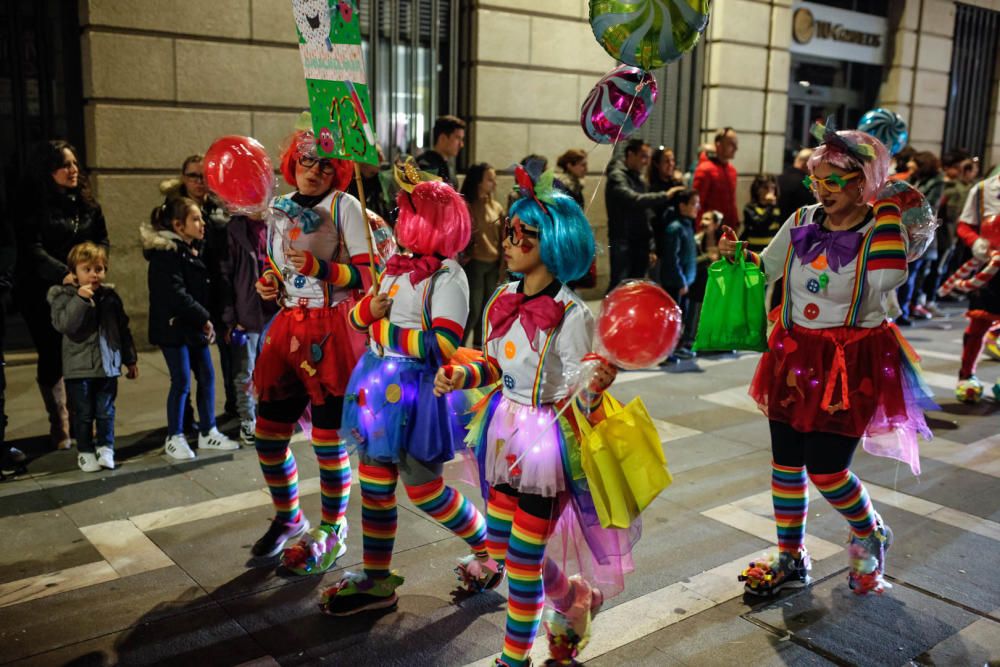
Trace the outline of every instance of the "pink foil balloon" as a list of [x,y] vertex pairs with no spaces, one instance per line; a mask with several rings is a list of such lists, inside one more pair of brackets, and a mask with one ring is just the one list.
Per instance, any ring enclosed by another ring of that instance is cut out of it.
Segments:
[[647,120],[658,95],[657,82],[652,74],[628,65],[620,65],[603,77],[588,95],[581,110],[581,125],[587,137],[598,143],[612,143],[630,136]]

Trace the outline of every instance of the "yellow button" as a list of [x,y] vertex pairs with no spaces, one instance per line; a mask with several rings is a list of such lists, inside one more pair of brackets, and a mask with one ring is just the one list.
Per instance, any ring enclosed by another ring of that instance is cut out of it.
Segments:
[[504,347],[504,351],[505,355],[508,359],[513,359],[516,354],[516,345],[511,341],[507,341]]
[[388,296],[390,297],[394,297],[397,293],[399,289],[399,285],[397,284],[393,284],[388,291]]
[[401,387],[397,384],[393,383],[393,384],[388,385],[385,391],[385,395],[387,402],[394,404],[398,402],[401,398]]

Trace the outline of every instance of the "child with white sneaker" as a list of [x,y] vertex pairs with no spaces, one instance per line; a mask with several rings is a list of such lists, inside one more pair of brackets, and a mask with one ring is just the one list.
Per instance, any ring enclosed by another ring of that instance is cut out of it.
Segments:
[[[138,375],[136,350],[121,299],[110,284],[105,283],[108,262],[106,247],[86,241],[72,248],[67,259],[67,265],[74,282],[50,287],[47,295],[54,328],[62,334],[62,359],[70,414],[77,442],[79,468],[85,472],[97,472],[103,468],[114,469],[114,428],[117,385],[122,366],[127,367],[126,378],[135,379]],[[93,436],[96,421],[96,444]]]
[[150,301],[149,318],[149,340],[160,347],[170,372],[170,387],[167,400],[168,430],[164,453],[177,460],[194,459],[195,455],[183,433],[184,408],[190,389],[192,371],[198,382],[196,396],[199,430],[198,449],[236,450],[240,446],[217,430],[215,419],[215,378],[210,350],[216,336],[207,307],[210,297],[210,276],[199,249],[199,242],[204,238],[205,226],[199,205],[191,198],[174,196],[152,212],[150,223],[142,224],[140,231],[145,256],[149,262],[148,283]]

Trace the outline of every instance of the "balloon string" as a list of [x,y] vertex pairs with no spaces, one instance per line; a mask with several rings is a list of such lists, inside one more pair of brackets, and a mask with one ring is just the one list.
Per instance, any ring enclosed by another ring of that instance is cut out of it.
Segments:
[[[598,181],[584,210],[584,214],[586,217],[594,202],[602,184],[607,169],[606,168],[600,172]],[[630,115],[639,91],[640,92],[645,82],[641,81],[636,86],[635,90],[625,115],[627,123]],[[624,123],[619,127],[612,145],[612,157],[619,142],[624,128]],[[595,141],[593,146],[587,153],[588,158],[601,144]],[[598,247],[603,251],[606,249],[604,245]]]

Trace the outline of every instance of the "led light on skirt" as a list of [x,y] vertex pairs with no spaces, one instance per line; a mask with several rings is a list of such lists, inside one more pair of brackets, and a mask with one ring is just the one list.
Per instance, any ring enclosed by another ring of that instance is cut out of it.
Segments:
[[901,220],[908,236],[907,261],[911,262],[922,256],[934,239],[939,222],[935,211],[921,192],[905,181],[891,180],[876,194],[876,201],[891,199],[900,209]]
[[656,69],[679,58],[695,46],[708,22],[711,0],[590,0],[590,23],[596,39],[611,56],[624,63],[647,70]]
[[657,83],[652,74],[627,65],[621,65],[612,70],[599,81],[588,95],[581,109],[581,125],[587,137],[598,143],[612,143],[628,137],[644,124],[648,118],[658,95]]
[[204,168],[206,183],[211,190],[222,199],[230,213],[257,214],[265,210],[274,192],[275,186],[274,171],[272,163],[263,146],[253,138],[236,135],[227,135],[216,140],[205,153]]
[[634,370],[657,365],[673,352],[681,332],[682,312],[669,294],[656,284],[648,281],[628,281],[612,290],[603,300],[598,318],[595,344],[597,352],[613,364],[621,368]]

